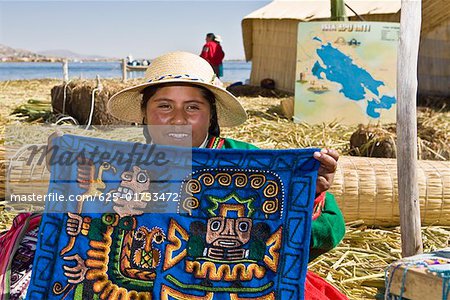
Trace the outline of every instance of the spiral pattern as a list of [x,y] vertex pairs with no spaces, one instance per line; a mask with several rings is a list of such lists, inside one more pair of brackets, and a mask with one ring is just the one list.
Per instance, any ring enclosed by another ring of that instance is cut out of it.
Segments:
[[224,186],[228,186],[230,185],[232,180],[232,176],[230,174],[226,173],[218,173],[216,176],[217,179],[220,185]]
[[251,187],[255,189],[259,189],[260,188],[265,184],[266,180],[265,176],[262,174],[254,174],[250,176],[251,180],[250,178]]
[[269,180],[267,185],[264,189],[263,193],[265,197],[273,197],[277,195],[278,193],[278,187],[277,183],[271,180]]
[[185,189],[187,193],[192,195],[201,191],[201,186],[200,182],[196,179],[190,179],[186,184],[186,185]]
[[247,176],[246,174],[242,173],[236,173],[232,176],[235,177],[235,186],[239,188],[245,187],[246,186],[248,181]]
[[60,282],[55,282],[53,286],[53,292],[54,294],[59,295],[63,293],[68,289],[69,285],[69,284],[64,287],[62,285]]
[[266,214],[272,214],[278,211],[279,206],[278,203],[278,199],[275,198],[274,200],[266,200],[262,205],[262,211]]
[[199,201],[197,198],[193,197],[188,197],[183,200],[182,206],[185,211],[189,212],[190,216],[192,214],[192,210],[194,210],[198,208],[199,206]]
[[213,185],[215,180],[213,175],[209,173],[206,173],[199,176],[199,180],[202,180],[204,185],[206,186],[210,186]]

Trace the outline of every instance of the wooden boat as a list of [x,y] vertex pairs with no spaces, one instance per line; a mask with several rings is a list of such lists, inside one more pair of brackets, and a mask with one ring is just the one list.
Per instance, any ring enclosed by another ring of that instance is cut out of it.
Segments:
[[127,70],[128,71],[146,71],[146,70],[148,67],[148,65],[146,66],[141,65],[137,66],[128,65],[126,66]]

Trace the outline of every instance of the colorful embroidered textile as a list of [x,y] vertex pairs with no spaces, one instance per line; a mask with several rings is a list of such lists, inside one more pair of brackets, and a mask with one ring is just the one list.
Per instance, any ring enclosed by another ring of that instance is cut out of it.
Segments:
[[24,290],[26,289],[29,283],[31,273],[32,263],[34,256],[34,252],[37,240],[37,232],[39,223],[42,215],[29,213],[21,213],[15,217],[11,229],[0,236],[0,299],[19,299],[25,296]]
[[430,299],[440,299],[445,300],[449,299],[450,293],[450,248],[445,248],[429,253],[420,254],[413,256],[403,258],[393,263],[386,269],[385,286],[386,290],[385,299],[388,300],[407,299],[412,298],[416,295],[428,295]]
[[37,224],[34,229],[28,231],[25,235],[23,239],[20,243],[18,248],[12,260],[11,267],[11,274],[10,281],[11,279],[10,294],[10,300],[25,299],[27,289],[31,278],[32,268],[32,264],[34,257],[37,241],[38,233],[39,229]]
[[[327,192],[316,196],[313,212],[313,220],[311,228],[311,241],[309,258],[310,262],[319,256],[329,251],[337,246],[343,238],[345,234],[345,222],[341,211],[334,197],[331,193]],[[216,138],[212,137],[208,143],[208,148],[227,149],[254,150],[259,149],[253,145],[248,143],[227,138]]]
[[[316,149],[265,151],[186,149],[108,141],[65,135],[54,140],[58,150],[53,159],[58,163],[53,165],[49,195],[83,196],[84,201],[52,201],[46,203],[46,211],[41,224],[31,283],[26,296],[31,299],[218,299],[303,299],[317,171],[319,164],[312,156]],[[127,153],[125,163],[118,153]],[[85,153],[75,158],[69,153]],[[60,213],[62,207],[70,212]],[[108,196],[116,201],[107,202]],[[189,163],[187,158],[191,155],[193,160]]]

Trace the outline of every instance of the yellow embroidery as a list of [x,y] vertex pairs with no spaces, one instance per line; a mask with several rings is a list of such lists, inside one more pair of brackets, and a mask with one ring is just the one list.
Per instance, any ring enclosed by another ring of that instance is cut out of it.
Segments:
[[274,198],[276,199],[270,200],[266,200],[262,205],[262,210],[266,215],[267,217],[267,214],[272,214],[277,212],[279,207],[278,203],[278,199]]
[[198,177],[199,180],[203,180],[203,182],[206,186],[210,186],[214,184],[215,180],[213,175],[209,173],[204,173]]
[[235,177],[235,183],[236,187],[241,188],[241,187],[245,187],[247,185],[248,181],[247,175],[244,173],[236,173],[232,176]]
[[278,189],[279,191],[278,185],[275,181],[269,180],[267,185],[264,189],[263,193],[265,197],[275,197],[278,193]]
[[207,261],[202,263],[198,261],[186,261],[186,266],[185,270],[190,273],[193,273],[196,278],[207,278],[211,280],[218,281],[222,280],[229,281],[234,281],[239,280],[244,281],[248,281],[253,279],[253,277],[260,279],[264,277],[266,271],[265,267],[252,263],[247,266],[241,263],[235,265],[231,267],[227,264],[223,264],[217,267],[215,263]]
[[186,184],[185,188],[187,193],[191,195],[196,194],[194,193],[199,193],[201,190],[201,186],[200,182],[196,179],[190,179]]
[[278,230],[273,234],[270,236],[266,243],[266,246],[269,247],[269,252],[272,257],[272,258],[266,255],[264,257],[264,262],[273,272],[277,272],[277,268],[278,266],[280,253],[279,252],[281,246],[282,238],[282,227],[280,226]]
[[264,185],[266,181],[266,177],[262,174],[252,174],[251,176],[250,174],[250,179],[251,187],[255,189],[259,189],[260,188]]
[[192,215],[192,210],[194,210],[198,208],[200,204],[198,199],[195,197],[188,197],[183,200],[182,205],[183,209],[189,213],[189,215]]
[[163,270],[165,271],[177,264],[178,262],[186,256],[187,250],[185,249],[178,254],[174,256],[174,252],[179,250],[182,244],[181,240],[178,238],[177,233],[179,234],[184,241],[188,241],[189,237],[188,233],[173,219],[171,219],[168,230],[167,239],[171,243],[166,246],[165,257],[164,261]]
[[230,174],[226,173],[219,173],[214,177],[216,177],[220,185],[225,186],[229,186],[231,184],[232,180],[232,176]]

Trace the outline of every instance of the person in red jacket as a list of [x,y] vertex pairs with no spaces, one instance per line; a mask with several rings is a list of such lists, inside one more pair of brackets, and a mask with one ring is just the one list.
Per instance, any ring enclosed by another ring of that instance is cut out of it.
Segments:
[[222,63],[224,57],[224,53],[220,44],[215,41],[216,36],[212,33],[208,33],[205,38],[206,42],[203,47],[200,56],[210,63],[217,77],[220,77],[219,71],[219,67]]
[[221,45],[222,39],[220,35],[215,35],[215,41],[218,45],[218,49],[217,53],[221,53],[222,57],[221,59],[222,61],[219,66],[218,78],[223,77],[223,59],[225,55],[223,49]]

